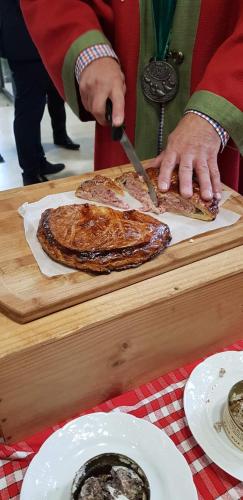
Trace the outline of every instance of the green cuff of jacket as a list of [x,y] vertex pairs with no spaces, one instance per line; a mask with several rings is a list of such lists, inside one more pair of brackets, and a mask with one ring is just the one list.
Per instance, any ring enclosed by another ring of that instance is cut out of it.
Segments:
[[241,154],[243,154],[243,112],[226,99],[218,95],[208,91],[198,91],[193,94],[187,103],[186,110],[192,109],[204,113],[219,123],[229,134],[238,148]]
[[82,35],[73,42],[65,56],[64,62],[62,70],[62,77],[64,86],[65,98],[67,102],[70,106],[74,113],[79,117],[80,115],[80,105],[81,105],[79,93],[75,75],[75,67],[76,61],[81,52],[91,46],[98,44],[106,44],[110,45],[109,41],[106,38],[103,33],[97,30],[91,30]]

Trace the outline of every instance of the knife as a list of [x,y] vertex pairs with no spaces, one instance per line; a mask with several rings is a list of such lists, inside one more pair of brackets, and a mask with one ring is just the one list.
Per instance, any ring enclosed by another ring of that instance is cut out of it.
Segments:
[[112,128],[112,140],[119,141],[123,148],[129,160],[134,167],[138,175],[142,176],[148,188],[149,194],[151,199],[155,206],[158,206],[158,202],[157,197],[155,190],[147,173],[140,161],[136,153],[134,148],[125,132],[125,126],[123,125],[116,127],[112,125],[112,103],[110,99],[107,99],[106,108],[106,120],[111,124]]

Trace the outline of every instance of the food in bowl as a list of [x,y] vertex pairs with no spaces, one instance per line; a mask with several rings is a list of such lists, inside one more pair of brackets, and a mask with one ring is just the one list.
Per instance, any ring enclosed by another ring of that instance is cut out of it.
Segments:
[[243,451],[243,380],[235,384],[230,390],[223,414],[223,423],[224,429],[226,433],[229,438],[239,449]]
[[106,453],[97,456],[87,461],[77,472],[74,479],[72,487],[71,500],[150,500],[150,489],[148,479],[140,466],[133,460],[123,455],[114,453]]

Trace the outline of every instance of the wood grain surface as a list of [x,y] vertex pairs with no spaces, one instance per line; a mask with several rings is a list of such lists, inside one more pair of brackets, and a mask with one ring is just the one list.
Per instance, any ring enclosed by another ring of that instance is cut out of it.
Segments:
[[243,246],[235,248],[165,273],[25,324],[19,324],[0,313],[0,425],[6,442],[15,442],[47,426],[71,417],[77,413],[183,365],[231,344],[242,336],[243,318]]
[[[235,224],[229,227],[207,233],[194,238],[193,244],[187,241],[182,242],[169,248],[160,256],[138,268],[119,272],[114,272],[109,275],[93,275],[79,271],[71,274],[48,278],[42,275],[27,243],[25,238],[22,218],[18,215],[17,210],[25,201],[34,202],[47,195],[67,191],[74,190],[79,184],[81,177],[75,176],[45,183],[11,190],[0,193],[0,278],[0,310],[5,314],[16,321],[24,323],[77,304],[158,275],[238,246],[243,243],[243,217]],[[232,190],[232,197],[224,206],[243,215],[243,198]],[[118,175],[123,171],[131,170],[130,166],[113,168],[100,172],[113,177]],[[81,178],[88,178],[95,174],[87,174]]]

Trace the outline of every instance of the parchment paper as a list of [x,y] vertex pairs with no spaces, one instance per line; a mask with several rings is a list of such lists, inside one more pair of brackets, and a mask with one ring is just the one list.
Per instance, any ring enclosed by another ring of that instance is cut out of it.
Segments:
[[[36,236],[37,231],[40,218],[43,211],[48,208],[56,208],[63,205],[91,203],[97,205],[102,204],[80,199],[75,196],[74,191],[56,194],[47,196],[34,203],[24,203],[18,210],[24,221],[24,227],[26,239],[36,260],[41,272],[45,275],[49,277],[76,272],[76,271],[56,262],[49,258],[43,250]],[[171,246],[172,245],[181,241],[191,239],[197,235],[220,228],[232,225],[240,218],[239,214],[233,212],[223,208],[222,205],[230,196],[229,191],[224,191],[222,197],[220,210],[216,220],[210,222],[202,221],[169,213],[165,213],[158,216],[151,213],[149,214],[163,222],[167,223],[170,228],[172,236]],[[141,206],[139,202],[126,193],[124,199],[129,205],[131,209],[137,209]]]

